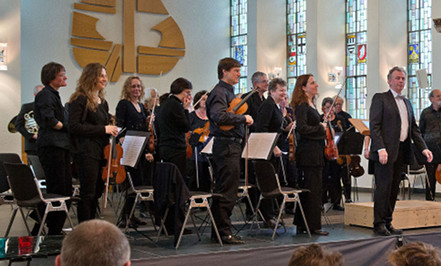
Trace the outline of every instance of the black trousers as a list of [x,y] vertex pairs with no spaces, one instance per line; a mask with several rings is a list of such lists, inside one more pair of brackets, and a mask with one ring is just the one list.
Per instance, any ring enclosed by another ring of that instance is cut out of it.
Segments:
[[80,183],[80,196],[81,200],[78,204],[78,219],[79,223],[89,220],[94,219],[96,215],[98,204],[98,200],[101,196],[103,192],[104,187],[104,183],[102,177],[102,165],[101,160],[99,160],[89,157],[79,154],[81,155],[76,155],[74,159]]
[[[46,146],[38,148],[38,154],[40,161],[45,173],[47,190],[46,188],[47,194],[56,194],[64,196],[72,196],[72,178],[70,162],[71,158],[68,150],[53,146]],[[51,212],[47,218],[47,225],[49,229],[48,234],[54,235],[60,234],[66,219],[66,213],[61,211],[59,212]],[[44,214],[44,208],[39,210],[42,218]]]
[[375,165],[375,180],[376,188],[374,194],[374,226],[382,224],[390,224],[392,220],[392,216],[399,191],[399,185],[401,181],[401,175],[404,170],[404,163],[403,159],[404,145],[401,143],[399,148],[398,157],[395,162],[388,162],[385,166],[376,160]]
[[[301,167],[301,171],[303,174],[303,179],[299,177],[299,186],[302,188],[307,189],[311,192],[304,192],[300,194],[300,198],[303,209],[308,223],[309,229],[313,231],[321,229],[321,217],[322,181],[323,167],[319,166],[313,167]],[[296,208],[294,223],[298,226],[305,228],[304,222],[301,213],[300,208]]]
[[436,181],[436,169],[438,165],[436,164],[430,163],[432,164],[426,164],[426,168],[429,181],[429,186],[428,184],[426,179],[425,183],[426,181],[426,200],[433,200],[435,199]]
[[216,182],[214,192],[224,195],[221,197],[214,197],[212,207],[214,219],[221,235],[228,235],[232,234],[230,217],[236,201],[240,175],[240,166],[241,144],[231,140],[225,140],[215,139],[213,145],[213,163]]
[[342,197],[342,190],[340,181],[342,172],[341,167],[334,159],[329,161],[325,161],[325,166],[323,170],[323,182],[322,199],[323,204],[327,202],[330,197],[331,202],[334,206],[339,205]]

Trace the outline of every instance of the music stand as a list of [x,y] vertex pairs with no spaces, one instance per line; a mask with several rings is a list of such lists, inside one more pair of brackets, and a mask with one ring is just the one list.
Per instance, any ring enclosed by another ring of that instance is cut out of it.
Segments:
[[[359,155],[362,153],[364,137],[362,134],[355,132],[349,131],[345,131],[338,140],[337,144],[339,155]],[[354,178],[354,188],[353,195],[355,201],[355,199],[359,200],[358,189],[358,183],[356,178]],[[351,177],[348,164],[346,161],[347,169],[347,177],[350,181]]]

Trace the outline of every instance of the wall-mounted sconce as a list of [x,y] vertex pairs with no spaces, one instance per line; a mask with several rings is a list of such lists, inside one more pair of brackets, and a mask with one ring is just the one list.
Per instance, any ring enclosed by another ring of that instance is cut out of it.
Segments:
[[334,88],[339,89],[343,80],[343,67],[339,66],[337,66],[328,72],[328,82],[336,84]]
[[279,78],[281,76],[282,68],[280,67],[274,67],[272,71],[273,72],[268,73],[268,77],[270,80],[274,78]]
[[7,70],[7,43],[0,43],[0,70]]
[[437,19],[433,19],[434,25],[437,32],[441,33],[441,18],[435,18]]

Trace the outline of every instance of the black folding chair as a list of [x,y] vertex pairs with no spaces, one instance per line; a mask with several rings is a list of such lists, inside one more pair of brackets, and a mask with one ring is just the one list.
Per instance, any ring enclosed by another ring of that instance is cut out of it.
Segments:
[[44,198],[40,189],[38,180],[33,174],[29,166],[21,163],[4,163],[4,165],[9,183],[16,203],[22,215],[29,234],[31,234],[23,213],[22,208],[29,208],[37,210],[37,214],[39,217],[38,208],[41,204],[45,204],[45,212],[43,218],[40,222],[40,226],[37,237],[41,234],[48,214],[49,212],[60,211],[64,211],[66,214],[72,229],[74,227],[70,217],[66,203],[66,201],[72,199],[69,197],[53,194],[46,194]]
[[[259,208],[261,200],[265,198],[272,199],[276,201],[278,196],[282,196],[283,198],[282,204],[280,205],[279,212],[275,227],[273,232],[272,239],[274,241],[277,229],[277,226],[281,220],[283,212],[284,211],[286,202],[294,202],[294,211],[298,204],[303,217],[303,218],[309,237],[311,236],[307,221],[301,204],[299,194],[303,191],[301,190],[288,187],[281,187],[278,176],[276,172],[272,163],[268,161],[262,160],[253,160],[254,167],[255,167],[257,183],[259,189],[261,193],[257,207],[257,211],[260,212]],[[257,224],[257,217],[256,222]]]

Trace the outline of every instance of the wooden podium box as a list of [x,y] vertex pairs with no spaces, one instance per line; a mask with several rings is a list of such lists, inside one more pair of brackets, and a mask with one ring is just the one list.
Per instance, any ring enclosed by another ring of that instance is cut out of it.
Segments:
[[[420,228],[437,226],[441,226],[441,202],[414,200],[404,200],[400,201],[397,201],[393,215],[393,219],[392,223],[395,228],[401,229]],[[361,202],[359,203],[353,203],[345,204],[345,213],[344,215],[345,225],[354,225],[373,228],[373,202]]]

